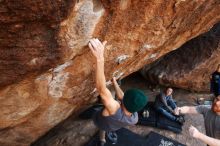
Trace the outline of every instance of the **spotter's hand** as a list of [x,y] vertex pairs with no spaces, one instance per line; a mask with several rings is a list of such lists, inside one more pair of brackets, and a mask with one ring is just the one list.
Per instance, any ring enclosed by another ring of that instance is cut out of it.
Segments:
[[190,126],[189,131],[190,135],[195,138],[198,138],[198,136],[200,133],[197,128],[193,127],[195,126]]

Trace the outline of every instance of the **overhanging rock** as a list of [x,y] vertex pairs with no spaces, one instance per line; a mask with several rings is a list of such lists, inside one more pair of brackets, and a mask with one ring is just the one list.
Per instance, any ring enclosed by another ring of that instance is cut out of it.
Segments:
[[[146,1],[134,0],[103,1],[95,0],[46,0],[48,1],[40,0],[36,1],[30,0],[15,1],[13,0],[0,0],[0,57],[1,61],[0,68],[0,84],[1,88],[0,93],[0,145],[9,146],[28,145],[71,114],[75,113],[84,106],[89,104],[95,100],[94,93],[94,60],[87,46],[88,40],[93,37],[108,41],[105,53],[105,71],[108,82],[114,75],[122,78],[140,69],[146,64],[153,62],[163,55],[179,47],[187,41],[207,31],[216,23],[220,20],[220,0],[198,1],[194,1],[172,0],[168,1],[160,0],[150,0]],[[115,61],[121,56],[127,56],[122,62]]]

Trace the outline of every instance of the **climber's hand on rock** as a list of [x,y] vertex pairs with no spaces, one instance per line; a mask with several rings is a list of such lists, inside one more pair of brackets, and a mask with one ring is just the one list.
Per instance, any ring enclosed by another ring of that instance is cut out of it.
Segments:
[[105,41],[102,43],[97,39],[94,38],[90,40],[88,45],[94,56],[96,57],[97,61],[103,61],[104,59],[104,49],[107,42]]

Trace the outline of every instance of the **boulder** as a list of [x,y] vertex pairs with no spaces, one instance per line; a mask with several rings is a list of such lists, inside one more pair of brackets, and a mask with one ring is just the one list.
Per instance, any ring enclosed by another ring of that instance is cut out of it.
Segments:
[[83,107],[87,106],[96,101],[96,92],[94,78],[94,68],[95,60],[87,46],[88,42],[90,38],[96,37],[103,41],[108,40],[105,52],[105,73],[108,85],[113,76],[123,78],[143,67],[145,65],[153,62],[169,52],[178,48],[187,41],[207,31],[220,20],[220,15],[219,11],[220,5],[220,0],[211,0],[207,1],[201,0],[188,1],[182,0],[172,0],[168,1],[160,0],[121,0],[117,1],[103,0],[35,0],[0,0],[0,88],[0,145],[5,146],[19,146],[28,145],[44,134],[50,129],[65,119],[72,114],[77,114]]
[[189,41],[182,46],[178,49],[167,54],[160,59],[149,66],[145,66],[141,71],[141,74],[149,81],[154,84],[158,84],[167,86],[171,86],[185,89],[193,91],[202,92],[200,91],[209,92],[210,90],[210,77],[213,72],[217,69],[218,64],[220,64],[220,23],[218,23],[208,32],[201,35]]

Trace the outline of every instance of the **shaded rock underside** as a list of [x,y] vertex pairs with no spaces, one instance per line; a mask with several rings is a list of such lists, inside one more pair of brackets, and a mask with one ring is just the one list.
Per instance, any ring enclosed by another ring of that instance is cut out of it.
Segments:
[[163,57],[158,61],[149,66],[144,67],[141,71],[142,75],[148,80],[155,84],[159,84],[169,86],[173,86],[188,89],[194,91],[209,91],[210,85],[210,76],[217,68],[218,64],[220,64],[220,23],[218,23],[207,33],[203,34],[198,37],[191,40],[182,46],[177,50],[173,51],[169,53]]
[[28,145],[70,115],[75,114],[84,107],[88,105],[96,100],[96,95],[94,81],[94,60],[87,46],[89,39],[93,37],[97,37],[108,42],[105,53],[105,71],[107,82],[114,76],[122,78],[138,70],[144,66],[156,60],[166,53],[176,49],[189,40],[208,30],[216,23],[220,20],[220,15],[219,11],[220,5],[220,0],[196,1],[190,1],[172,0],[168,1],[160,0],[155,1],[135,0],[108,1],[88,0],[82,0],[78,1],[70,0],[51,0],[47,1],[39,0],[35,1],[27,0],[0,0],[0,7],[0,84],[0,145],[9,146]]

